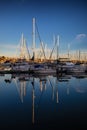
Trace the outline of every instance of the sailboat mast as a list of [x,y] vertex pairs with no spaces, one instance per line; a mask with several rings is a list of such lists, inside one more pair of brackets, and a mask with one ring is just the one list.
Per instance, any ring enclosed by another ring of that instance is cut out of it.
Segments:
[[35,60],[35,18],[33,18],[33,30],[32,34],[33,36],[32,40],[33,44],[33,57]]
[[70,60],[70,44],[68,44],[68,60]]
[[23,59],[24,57],[24,36],[22,32],[21,42],[20,47],[20,58]]
[[59,34],[57,37],[57,63],[59,59]]
[[81,53],[79,49],[79,63],[80,61],[80,53]]

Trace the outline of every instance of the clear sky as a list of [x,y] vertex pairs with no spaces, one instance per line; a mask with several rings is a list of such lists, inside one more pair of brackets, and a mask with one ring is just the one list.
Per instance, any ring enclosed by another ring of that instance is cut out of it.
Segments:
[[[59,35],[60,37],[60,48],[62,51],[67,49],[69,43],[70,45],[70,49],[75,50],[82,49],[86,49],[87,47],[87,1],[85,0],[0,0],[0,55],[15,55],[21,36],[22,32],[23,33],[25,38],[26,38],[29,49],[31,48],[32,44],[32,18],[35,17],[36,19],[36,23],[37,23],[40,35],[43,42],[46,43],[48,48],[52,48],[53,46],[53,35]],[[37,48],[39,46],[38,41],[36,44]]]

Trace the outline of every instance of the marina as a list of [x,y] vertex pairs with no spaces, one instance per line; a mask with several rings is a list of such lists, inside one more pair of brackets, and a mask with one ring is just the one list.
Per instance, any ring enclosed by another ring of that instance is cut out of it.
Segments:
[[[1,103],[0,112],[0,123],[1,121],[0,129],[34,129],[42,130],[47,129],[67,129],[67,130],[83,128],[87,128],[86,120],[87,116],[87,112],[86,111],[87,107],[86,103],[87,99],[87,62],[85,61],[78,60],[74,61],[69,58],[62,58],[61,62],[61,58],[59,58],[58,47],[57,48],[56,60],[51,58],[54,48],[52,50],[50,54],[50,58],[46,60],[46,56],[44,52],[43,43],[42,46],[42,50],[44,55],[44,59],[43,60],[35,58],[36,54],[35,52],[35,48],[33,48],[33,56],[31,60],[29,55],[25,55],[23,49],[25,42],[23,35],[22,36],[22,49],[20,52],[20,58],[8,60],[1,62],[0,63],[0,105]],[[56,46],[59,42],[59,35],[56,40],[55,44]],[[35,22],[34,20],[36,19],[33,19],[33,27]],[[24,56],[28,56],[28,60],[26,57]],[[35,39],[34,37],[33,35],[33,39]],[[34,31],[33,34],[35,35]]]
[[[29,50],[28,46],[23,33],[22,33],[20,41],[20,44],[18,50],[18,56],[16,58],[6,59],[3,55],[0,59],[0,73],[2,74],[9,73],[7,74],[17,73],[21,73],[38,74],[43,74],[41,75],[48,74],[58,74],[58,75],[63,73],[70,74],[76,74],[76,75],[80,74],[80,75],[85,73],[86,75],[87,71],[87,69],[86,52],[82,59],[82,57],[81,50],[78,51],[76,58],[73,59],[73,58],[70,51],[70,45],[68,45],[68,51],[66,55],[67,56],[62,57],[60,53],[59,46],[60,48],[60,38],[58,34],[58,36],[54,36],[54,45],[52,49],[50,51],[48,56],[48,54],[47,49],[46,51],[45,45],[41,38],[35,17],[34,19],[33,17],[32,22],[32,50]],[[38,36],[39,42],[39,48],[36,48],[36,35]]]
[[56,74],[54,73],[58,74],[60,73],[63,74],[61,73],[72,74],[70,73],[75,74],[79,74],[83,73],[81,74],[85,73],[86,75],[87,71],[87,64],[82,64],[78,65],[74,64],[72,65],[69,61],[69,66],[68,64],[59,62],[58,64],[56,63],[50,63],[50,67],[48,62],[48,64],[46,63],[28,63],[30,62],[22,63],[22,62],[18,64],[14,63],[16,64],[12,64],[5,66],[1,65],[0,70],[0,72],[1,74],[10,73],[8,74],[13,73],[25,73],[34,74],[32,73],[36,74],[34,73],[39,74],[44,74],[42,75],[47,74],[54,74],[52,73]]
[[[33,46],[31,54],[30,51],[27,46],[23,33],[20,42],[20,47],[19,56],[15,58],[7,59],[5,57],[1,57],[0,62],[0,107],[0,120],[1,124],[0,125],[0,129],[26,129],[36,129],[40,130],[49,129],[67,129],[67,130],[83,128],[87,128],[86,120],[87,116],[87,102],[87,62],[85,58],[85,60],[81,60],[81,55],[79,51],[78,59],[72,59],[72,57],[70,57],[70,53],[68,49],[68,55],[65,57],[61,57],[61,54],[59,52],[59,35],[55,38],[54,42],[54,46],[50,52],[49,55],[45,55],[47,54],[44,44],[41,39],[40,36],[39,32],[38,32],[40,43],[40,47],[38,51],[36,51],[35,45],[36,47],[35,41],[36,29],[38,30],[36,26],[35,19],[34,17],[33,20],[33,35],[32,33],[33,41]],[[55,52],[54,54],[54,50],[56,50]],[[39,52],[39,57],[38,55]]]
[[0,130],[81,130],[87,130],[87,1],[85,0],[0,0]]

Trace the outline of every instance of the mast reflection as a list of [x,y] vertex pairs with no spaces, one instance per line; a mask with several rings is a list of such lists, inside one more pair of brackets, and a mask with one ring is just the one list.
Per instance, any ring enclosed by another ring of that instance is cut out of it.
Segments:
[[[5,77],[4,79],[4,83],[6,87],[8,86],[12,87],[16,86],[17,90],[18,93],[20,98],[18,99],[20,99],[18,103],[19,103],[18,107],[22,108],[22,107],[27,109],[27,112],[30,112],[31,116],[29,117],[28,115],[27,117],[30,121],[30,123],[34,125],[44,120],[45,118],[45,112],[49,112],[49,113],[47,113],[50,117],[50,112],[53,112],[55,107],[59,108],[55,110],[57,111],[61,109],[59,107],[62,104],[63,100],[65,105],[65,101],[71,96],[72,96],[72,91],[74,95],[74,92],[79,93],[80,96],[81,94],[82,93],[87,92],[87,88],[84,82],[86,80],[80,78],[76,79],[74,76],[71,81],[70,77],[72,76],[64,75],[61,76],[57,75],[53,75],[55,76],[49,75],[48,76],[42,75],[44,76],[38,75],[25,75],[27,74],[20,75],[15,75],[17,74],[13,75],[11,79],[9,77]],[[11,81],[10,85],[8,82],[7,82],[5,81]],[[27,103],[25,100],[23,99],[27,99]],[[44,116],[42,118],[41,115],[43,115]],[[15,85],[13,84],[14,82],[15,84]],[[26,97],[26,98],[23,97],[27,96]],[[15,94],[14,91],[13,93]],[[28,102],[28,106],[27,104]],[[23,103],[25,104],[22,104]],[[27,108],[28,107],[30,108]],[[43,114],[42,113],[43,111]]]
[[32,86],[32,121],[33,125],[35,121],[34,117],[35,119],[35,113],[34,108],[35,100],[34,102],[35,98],[35,88],[34,83],[34,79],[33,77]]
[[[60,84],[61,86],[63,85],[67,87],[64,87],[66,90],[67,95],[71,94],[70,93],[70,87],[72,87],[69,79],[71,78],[69,77],[65,75],[66,76],[60,76],[62,77],[58,76],[59,75],[52,77],[54,76],[38,76],[37,74],[37,77],[33,76],[29,76],[29,78],[27,75],[27,81],[26,79],[26,75],[23,75],[23,78],[22,75],[20,76],[15,76],[15,78],[11,79],[15,82],[18,93],[22,103],[23,103],[24,99],[24,98],[26,95],[26,87],[30,87],[28,88],[31,89],[32,93],[32,124],[35,124],[35,112],[36,112],[35,110],[39,108],[34,106],[37,106],[35,105],[37,102],[37,100],[41,101],[41,97],[43,96],[43,93],[49,91],[50,94],[51,92],[51,99],[53,102],[55,98],[57,105],[60,101],[59,98],[59,94]],[[38,93],[36,92],[39,91]],[[31,88],[30,86],[31,84]],[[47,96],[49,96],[48,94]],[[76,91],[76,88],[75,89]],[[40,105],[40,102],[39,103]]]
[[24,77],[26,76],[24,75],[12,75],[12,78],[15,83],[16,87],[17,90],[21,101],[23,103],[24,98],[26,95],[26,87],[27,83]]

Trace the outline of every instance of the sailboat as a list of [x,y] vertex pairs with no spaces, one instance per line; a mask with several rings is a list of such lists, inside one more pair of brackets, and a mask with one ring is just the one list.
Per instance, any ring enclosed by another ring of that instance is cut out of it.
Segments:
[[56,69],[52,69],[50,66],[50,68],[46,65],[42,64],[44,65],[35,65],[34,68],[34,73],[39,74],[44,74],[42,75],[47,74],[51,74],[56,73]]

